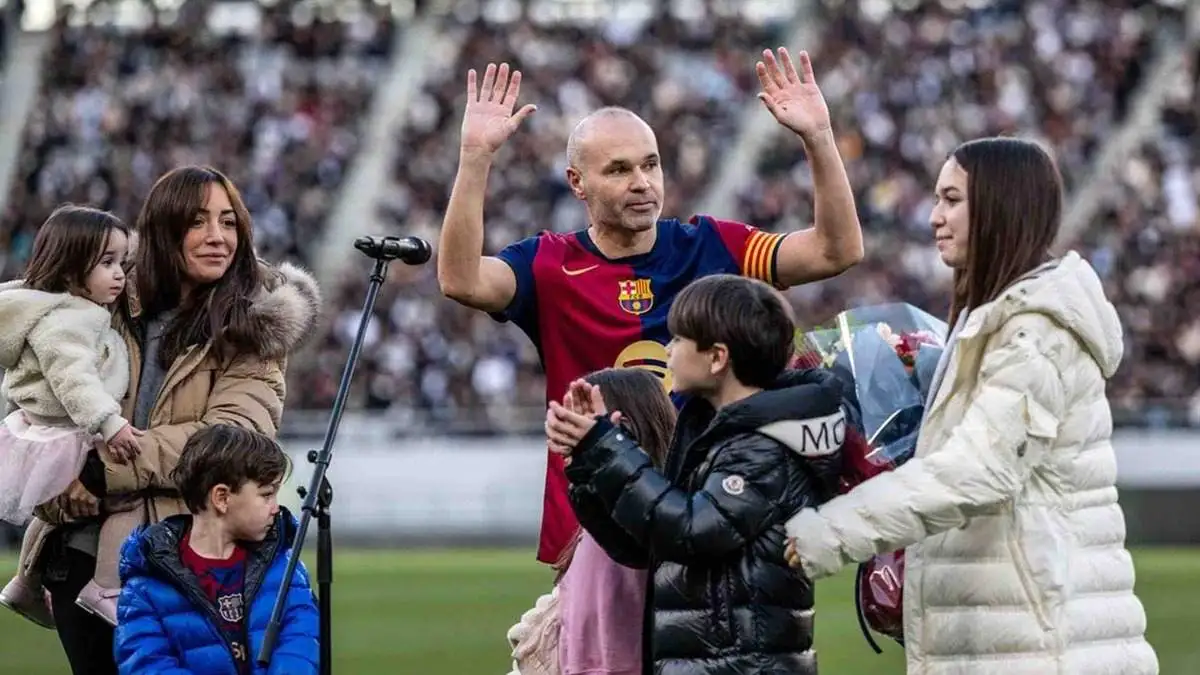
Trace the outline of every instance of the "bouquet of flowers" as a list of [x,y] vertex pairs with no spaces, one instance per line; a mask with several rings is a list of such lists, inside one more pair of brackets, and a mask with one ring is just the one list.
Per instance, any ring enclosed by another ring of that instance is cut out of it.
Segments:
[[[843,492],[878,474],[896,468],[913,456],[925,405],[947,333],[946,323],[909,304],[894,303],[850,309],[837,315],[832,326],[803,333],[797,339],[796,365],[830,368],[849,384],[853,397],[849,428],[843,450],[844,465],[840,484]],[[904,550],[878,556],[860,565],[856,582],[856,603],[862,631],[876,652],[882,651],[872,638],[868,627],[903,644],[902,603]]]

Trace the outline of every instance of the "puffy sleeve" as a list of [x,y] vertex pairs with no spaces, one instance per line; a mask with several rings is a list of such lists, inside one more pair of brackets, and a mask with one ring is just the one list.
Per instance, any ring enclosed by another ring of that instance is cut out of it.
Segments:
[[46,383],[73,423],[91,433],[101,433],[106,440],[115,435],[127,423],[120,415],[120,403],[105,388],[99,372],[99,358],[100,339],[103,331],[108,329],[110,318],[99,306],[86,310],[70,307],[51,312],[35,325],[26,340],[36,356]]
[[100,452],[105,464],[106,491],[111,495],[132,493],[150,487],[170,487],[169,474],[175,466],[187,440],[201,428],[215,424],[228,424],[252,430],[271,437],[276,435],[282,416],[285,391],[283,364],[280,360],[263,359],[255,355],[242,355],[231,360],[227,367],[216,371],[204,414],[199,421],[157,426],[147,430],[139,440],[141,454],[131,463],[117,463],[106,450]]
[[644,545],[630,536],[626,530],[613,520],[607,507],[593,489],[586,485],[571,485],[568,490],[569,498],[577,519],[582,526],[613,561],[630,568],[646,568],[649,564],[649,554]]
[[983,514],[1018,495],[1056,437],[1066,403],[1063,382],[1056,361],[1042,348],[1052,332],[1062,330],[1043,316],[1030,314],[1014,317],[991,338],[983,356],[972,401],[943,446],[927,456],[912,459],[894,471],[878,475],[816,509],[805,509],[790,519],[786,526],[788,536],[793,538],[805,572],[814,578],[832,575],[845,565],[866,560],[874,555],[901,549],[932,535],[965,525],[974,515]]
[[190,675],[190,671],[184,667],[169,640],[165,629],[151,601],[147,581],[143,578],[135,578],[128,581],[122,588],[118,606],[118,625],[115,632],[113,646],[115,658],[120,675]]

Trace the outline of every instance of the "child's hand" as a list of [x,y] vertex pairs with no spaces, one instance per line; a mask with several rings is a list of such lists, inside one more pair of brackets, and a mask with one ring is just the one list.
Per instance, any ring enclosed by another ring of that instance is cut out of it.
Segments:
[[[570,383],[561,405],[571,412],[590,417],[595,415],[595,402],[598,401],[602,411],[604,405],[599,389],[581,378]],[[548,409],[545,429],[548,437],[548,444],[551,451],[564,457],[564,464],[569,465],[571,452],[575,444],[570,444],[560,435],[551,435],[551,414]]]
[[[569,456],[577,445],[596,424],[596,416],[607,414],[597,389],[592,400],[593,409],[599,408],[596,415],[586,415],[576,412],[557,402],[551,402],[547,412],[546,431],[552,450],[561,454]],[[620,423],[621,416],[620,412],[613,412],[609,420],[615,425]]]
[[589,383],[582,379],[574,380],[569,386],[567,394],[564,398],[563,403],[567,408],[582,415],[594,416],[599,413],[596,408],[596,403],[599,402],[599,411],[601,412],[606,408],[598,387]]
[[564,398],[563,405],[574,412],[588,416],[603,415],[607,408],[599,386],[591,384],[582,379],[574,380],[569,386],[567,394]]
[[140,454],[138,439],[145,433],[127,424],[107,442],[110,451],[116,461],[120,463],[131,461]]

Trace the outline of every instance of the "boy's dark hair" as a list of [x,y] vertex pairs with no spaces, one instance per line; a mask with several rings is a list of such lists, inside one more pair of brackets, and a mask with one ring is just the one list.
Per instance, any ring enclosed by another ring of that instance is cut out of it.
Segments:
[[290,460],[276,441],[262,434],[231,425],[217,424],[202,429],[193,435],[184,446],[177,465],[171,473],[171,478],[180,491],[189,512],[196,514],[205,510],[209,493],[217,485],[224,484],[236,491],[252,480],[260,485],[269,485],[284,480],[290,468]]
[[112,213],[89,207],[66,204],[55,209],[37,231],[24,277],[24,287],[45,292],[83,294],[86,286],[86,280],[92,269],[101,262],[112,231],[117,230],[129,235],[131,229]]
[[668,316],[668,328],[672,335],[693,340],[702,351],[718,343],[724,344],[728,349],[733,373],[737,380],[748,386],[763,388],[770,386],[787,366],[793,350],[794,321],[791,308],[781,294],[763,282],[735,275],[723,274],[704,277],[693,282],[683,289],[674,301]]

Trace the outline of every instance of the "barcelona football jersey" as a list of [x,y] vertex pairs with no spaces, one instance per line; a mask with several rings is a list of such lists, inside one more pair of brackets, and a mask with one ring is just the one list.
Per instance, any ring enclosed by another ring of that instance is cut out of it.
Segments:
[[202,557],[190,547],[190,530],[184,536],[180,546],[180,557],[184,566],[194,573],[201,589],[213,604],[221,620],[218,628],[228,642],[239,674],[250,673],[250,667],[246,636],[244,595],[246,555],[245,549],[239,546],[234,549],[234,553],[229,559],[221,560]]
[[[666,324],[669,308],[676,295],[693,280],[712,274],[739,274],[775,284],[778,248],[785,235],[767,233],[742,223],[697,216],[686,223],[671,218],[658,221],[656,242],[648,253],[615,259],[606,258],[595,246],[586,230],[563,234],[545,231],[510,245],[497,255],[515,271],[516,293],[506,310],[493,316],[500,321],[512,321],[530,337],[539,353],[547,380],[546,400],[561,400],[570,382],[595,371],[611,367],[642,367],[661,377],[667,390],[672,390],[665,346],[671,338]],[[579,526],[567,497],[567,485],[562,458],[549,452],[538,557],[544,563],[554,563]]]

